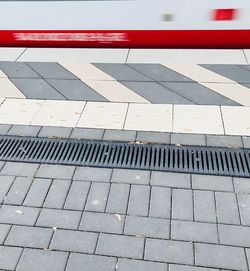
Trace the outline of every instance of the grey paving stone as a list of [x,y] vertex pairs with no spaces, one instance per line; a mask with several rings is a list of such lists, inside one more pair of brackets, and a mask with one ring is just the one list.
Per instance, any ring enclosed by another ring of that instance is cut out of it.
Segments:
[[215,192],[216,204],[217,213],[218,223],[231,224],[240,224],[240,221],[238,209],[237,202],[235,194],[231,193],[217,192]]
[[237,66],[246,70],[250,71],[250,65],[247,65],[243,64],[245,65],[237,65]]
[[170,223],[169,220],[165,219],[143,217],[127,216],[124,230],[124,234],[131,235],[147,237],[153,237],[158,238],[169,239],[170,225],[169,227]]
[[103,138],[103,140],[112,141],[123,141],[128,142],[135,141],[136,137],[136,131],[132,131],[116,130],[105,130]]
[[137,260],[127,259],[119,259],[118,262],[117,267],[117,271],[132,271],[130,270],[137,271],[167,271],[167,264],[161,263],[152,262],[146,261]]
[[163,82],[162,84],[176,93],[180,95],[182,95],[187,99],[188,99],[193,102],[191,103],[202,105],[240,105],[234,101],[227,98],[207,88],[196,82],[192,83],[186,82],[169,82],[165,83]]
[[150,176],[150,171],[140,170],[119,169],[114,169],[113,172],[111,180],[111,182],[118,183],[141,184],[149,184]]
[[190,174],[175,173],[167,172],[158,172],[154,171],[152,172],[151,181],[151,185],[162,186],[172,187],[181,188],[191,188],[191,181]]
[[88,101],[103,102],[108,100],[102,96],[98,93],[96,92],[86,84],[80,80],[74,80],[54,79],[47,79],[47,82],[52,86],[63,96],[68,100],[83,101]]
[[36,224],[38,226],[50,227],[54,227],[66,229],[77,229],[80,221],[81,213],[82,212],[74,211],[63,210],[49,209],[42,209],[39,217]]
[[27,207],[17,206],[13,206],[3,205],[1,209],[0,210],[0,223],[16,224],[21,225],[34,225],[38,216],[39,212],[39,209]]
[[51,249],[56,250],[65,251],[69,251],[85,253],[94,253],[94,252],[96,245],[98,234],[96,233],[90,233],[77,231],[61,230],[56,230],[55,234],[53,236],[50,246]]
[[159,143],[162,144],[170,144],[170,133],[162,132],[155,132],[143,131],[139,131],[137,132],[136,141],[143,142]]
[[70,72],[59,64],[58,63],[46,62],[27,62],[29,63],[25,63],[29,66],[44,78],[49,79],[78,79],[75,75]]
[[48,248],[53,231],[52,229],[41,228],[37,227],[16,226],[13,226],[5,242],[5,244],[12,246],[23,247],[40,248],[45,249],[43,248]]
[[144,238],[126,236],[122,235],[102,234],[101,233],[97,244],[96,254],[98,254],[110,256],[125,257],[127,258],[142,259],[143,255],[144,243]]
[[148,215],[149,203],[150,192],[150,188],[149,186],[137,185],[131,185],[131,189],[130,194],[128,208],[127,213],[131,215],[137,215],[146,216]]
[[22,204],[27,193],[32,182],[33,178],[31,177],[16,177],[16,178],[4,200],[4,202],[5,204],[20,205]]
[[190,78],[186,77],[185,76],[163,66],[164,65],[156,64],[129,64],[129,66],[141,72],[147,76],[157,81],[175,81],[180,82],[178,81],[185,82],[193,82]]
[[245,225],[250,226],[250,195],[246,194],[238,194],[238,200],[240,212],[241,220],[243,225]]
[[247,178],[233,178],[234,186],[236,194],[237,193],[243,193],[250,194],[250,180],[249,178],[245,179]]
[[193,259],[193,247],[191,243],[187,242],[183,242],[168,240],[147,239],[146,242],[144,259],[148,260],[164,262],[173,263],[186,264],[190,264],[190,265],[194,264]]
[[40,78],[40,75],[38,74],[33,70],[25,63],[19,62],[2,62],[1,60],[0,64],[0,68],[8,77],[13,78]]
[[24,205],[29,206],[36,207],[40,207],[42,206],[48,191],[52,181],[52,179],[46,179],[38,178],[34,178],[33,182],[25,199],[24,204]]
[[176,144],[185,145],[191,145],[206,146],[206,140],[205,135],[199,134],[177,134],[173,133],[172,135],[171,133],[171,144],[178,145]]
[[0,203],[2,203],[12,184],[15,178],[14,176],[0,176],[0,184],[1,182],[0,191]]
[[50,251],[40,250],[28,249],[24,249],[24,251],[17,267],[17,271],[45,271],[43,270],[50,271],[64,271],[66,265],[68,254],[64,252]]
[[217,243],[218,243],[218,239],[217,228],[215,224],[192,222],[172,220],[171,223],[171,239],[176,240],[191,241],[196,242]]
[[72,128],[66,127],[53,127],[43,126],[38,135],[40,137],[57,138],[69,138],[72,131]]
[[82,216],[82,218],[81,223],[79,228],[82,230],[87,231],[101,232],[122,234],[124,223],[124,216],[120,216],[113,214],[96,213],[92,213],[84,212]]
[[192,175],[192,188],[195,189],[207,190],[218,191],[233,192],[234,190],[233,184],[232,181],[232,177],[217,176],[205,175],[194,175],[196,174]]
[[21,78],[23,79],[12,78],[11,80],[18,89],[23,93],[26,98],[33,99],[39,99],[60,100],[65,100],[65,97],[63,96],[47,82],[43,79],[33,79]]
[[28,163],[14,162],[6,162],[2,170],[1,171],[1,175],[6,175],[25,176],[34,176],[34,175],[37,170],[37,168],[40,166],[37,164]]
[[77,271],[82,270],[83,266],[84,267],[84,271],[113,271],[115,270],[116,262],[116,258],[93,255],[87,255],[81,254],[71,253],[68,261],[66,271]]
[[250,264],[250,249],[246,249],[247,260],[248,262],[248,267]]
[[68,180],[72,179],[73,175],[75,171],[75,167],[73,166],[56,165],[46,164],[41,164],[39,168],[37,174],[36,172],[36,177],[44,178],[48,178],[63,179]]
[[22,136],[32,136],[36,137],[38,134],[41,128],[40,126],[36,126],[18,125],[13,125],[10,130],[9,130],[7,134],[9,135]]
[[130,187],[129,184],[116,184],[114,182],[111,186],[107,204],[106,211],[107,212],[109,213],[126,214],[127,207],[128,203],[128,199]]
[[193,219],[193,199],[192,192],[191,190],[177,189],[173,189],[172,194],[172,218],[174,219],[187,220],[192,221]]
[[0,245],[4,243],[4,241],[6,238],[9,231],[11,227],[11,225],[4,224],[0,224]]
[[163,218],[170,218],[171,198],[171,192],[170,188],[160,187],[152,187],[151,190],[150,207],[149,211],[149,215],[150,217]]
[[200,65],[203,67],[221,75],[230,79],[236,82],[241,83],[250,83],[250,71],[243,69],[235,65],[222,64],[216,65],[207,64],[205,65]]
[[244,148],[250,148],[250,137],[243,136],[242,139]]
[[116,80],[121,81],[137,81],[141,82],[146,81],[152,81],[152,79],[137,71],[129,66],[125,64],[111,63],[98,63],[93,65],[95,66],[111,76]]
[[15,270],[15,268],[17,264],[21,254],[22,250],[21,248],[14,247],[0,246],[0,268],[6,270]]
[[239,226],[229,225],[223,225],[219,224],[218,227],[220,243],[222,244],[236,246],[246,247],[250,247],[250,241],[249,237],[250,235],[250,227]]
[[195,244],[195,261],[196,265],[211,267],[218,268],[228,269],[243,270],[247,270],[246,260],[244,250],[243,248],[232,247],[219,245],[201,244]]
[[51,185],[47,195],[43,206],[49,208],[59,208],[59,209],[63,208],[64,203],[66,199],[70,186],[71,183],[67,180],[54,180]]
[[243,148],[243,144],[242,140],[240,136],[222,136],[206,135],[207,142],[207,146],[216,146],[220,147],[237,148]]
[[193,104],[192,102],[162,85],[157,82],[134,82],[122,81],[121,83],[136,93],[144,98],[148,101],[152,103],[159,104]]
[[181,265],[174,264],[170,264],[169,267],[169,271],[218,271],[219,269],[206,268],[202,267],[193,266]]
[[112,171],[112,169],[104,168],[85,167],[77,167],[76,171],[74,175],[74,180],[88,181],[95,182],[110,182]]
[[88,193],[90,187],[90,183],[88,182],[78,182],[74,181],[71,186],[64,206],[64,209],[81,210],[83,210],[85,205]]
[[92,183],[90,189],[87,201],[85,208],[86,211],[90,211],[103,212],[105,211],[106,204],[108,196],[110,185],[109,183]]
[[193,191],[194,201],[194,215],[195,221],[199,221],[206,222],[216,223],[216,217],[215,204],[215,200],[214,193],[210,191]]
[[0,135],[6,135],[12,126],[13,125],[5,124],[0,124]]
[[70,138],[77,139],[83,139],[98,140],[102,140],[104,132],[104,130],[103,129],[99,129],[83,128],[74,128],[70,136]]

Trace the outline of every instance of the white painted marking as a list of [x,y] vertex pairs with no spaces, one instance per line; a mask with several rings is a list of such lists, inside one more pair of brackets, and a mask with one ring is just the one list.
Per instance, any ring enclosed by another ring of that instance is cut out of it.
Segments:
[[26,98],[20,90],[7,78],[0,78],[0,98],[4,98],[6,97],[11,98],[9,97],[16,98]]
[[175,71],[188,77],[197,82],[205,87],[230,99],[242,105],[246,106],[250,105],[250,89],[230,79],[223,76],[198,65],[191,65],[169,64],[162,64],[165,66]]

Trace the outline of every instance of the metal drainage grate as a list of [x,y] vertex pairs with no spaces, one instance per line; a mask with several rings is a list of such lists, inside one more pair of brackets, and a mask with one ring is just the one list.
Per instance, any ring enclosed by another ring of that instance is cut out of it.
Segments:
[[250,175],[250,150],[204,147],[179,147],[171,145],[145,144],[135,144],[99,141],[68,140],[25,137],[5,136],[0,136],[0,160],[40,163],[86,166],[107,167],[137,169],[141,169],[167,171],[189,173],[195,173],[249,177]]

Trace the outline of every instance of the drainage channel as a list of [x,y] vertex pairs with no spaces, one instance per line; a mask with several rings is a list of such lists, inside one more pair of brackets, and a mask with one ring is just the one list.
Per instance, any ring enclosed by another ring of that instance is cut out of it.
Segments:
[[225,148],[182,146],[151,144],[136,144],[100,141],[71,140],[28,137],[6,136],[0,136],[0,160],[7,161],[70,165],[134,169],[139,169],[188,173],[207,174],[229,176],[250,177],[250,149],[231,149]]

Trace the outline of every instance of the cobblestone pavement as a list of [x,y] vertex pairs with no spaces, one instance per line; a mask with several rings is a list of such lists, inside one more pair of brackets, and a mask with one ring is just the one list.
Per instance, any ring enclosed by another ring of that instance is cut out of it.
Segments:
[[116,271],[209,271],[217,269],[230,270],[249,270],[250,259],[250,179],[169,173],[134,170],[106,169],[68,166],[28,164],[1,161],[0,184],[0,269],[5,270],[32,271],[64,271]]

